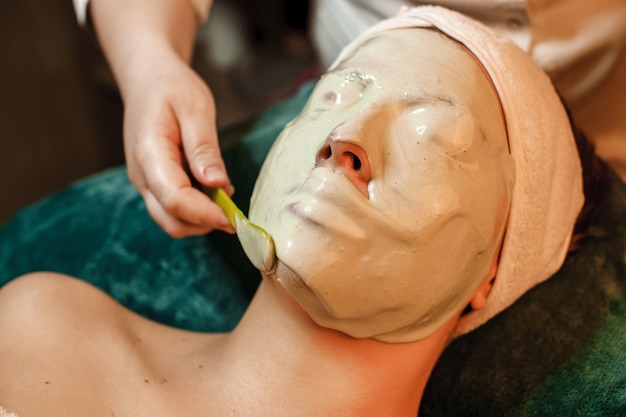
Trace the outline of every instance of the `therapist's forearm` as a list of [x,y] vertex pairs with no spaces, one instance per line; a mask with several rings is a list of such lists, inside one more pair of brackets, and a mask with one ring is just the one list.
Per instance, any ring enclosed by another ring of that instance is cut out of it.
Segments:
[[192,54],[196,31],[199,23],[194,8],[188,0],[91,0],[91,17],[100,43],[114,74],[123,97],[127,95],[128,91],[135,83],[140,81],[146,72],[157,70],[159,63],[174,59],[189,62]]

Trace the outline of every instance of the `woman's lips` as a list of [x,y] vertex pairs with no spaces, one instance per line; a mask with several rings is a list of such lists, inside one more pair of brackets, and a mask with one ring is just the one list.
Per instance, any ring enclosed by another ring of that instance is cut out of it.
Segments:
[[277,267],[277,271],[278,281],[283,287],[287,286],[291,286],[302,289],[308,289],[308,287],[299,275],[297,274],[290,268],[282,262],[280,262]]
[[325,174],[321,175],[314,170],[294,195],[288,199],[285,210],[300,219],[317,227],[326,229],[326,233],[334,233],[347,236],[352,239],[361,239],[365,237],[365,231],[359,222],[366,221],[366,216],[361,204],[363,200],[367,201],[359,191],[343,176],[335,174],[327,168]]

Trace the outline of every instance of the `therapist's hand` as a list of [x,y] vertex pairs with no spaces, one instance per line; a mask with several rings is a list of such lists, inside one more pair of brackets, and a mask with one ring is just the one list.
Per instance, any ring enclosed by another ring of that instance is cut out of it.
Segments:
[[144,68],[140,80],[127,88],[125,97],[124,134],[125,152],[129,178],[142,195],[151,216],[169,235],[176,237],[203,234],[217,228],[232,233],[233,229],[221,209],[193,185],[193,179],[206,187],[223,187],[227,193],[232,194],[233,189],[226,172],[219,148],[215,120],[215,107],[212,94],[201,78],[184,62],[174,55],[160,59],[158,67]]
[[189,66],[199,19],[192,2],[179,0],[90,0],[90,12],[99,41],[116,78],[124,103],[124,142],[129,178],[142,195],[151,216],[171,236],[176,237],[203,234],[215,229],[234,232],[223,212],[210,198],[193,186],[195,182],[208,187],[222,187],[231,195],[233,190],[225,170],[218,145],[215,122],[215,104],[209,88]]

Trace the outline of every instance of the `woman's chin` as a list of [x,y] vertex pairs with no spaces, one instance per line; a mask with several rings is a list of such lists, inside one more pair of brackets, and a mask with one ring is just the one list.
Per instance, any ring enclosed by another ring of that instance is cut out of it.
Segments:
[[313,293],[303,280],[297,273],[281,260],[278,260],[275,271],[271,275],[267,275],[266,277],[275,281],[288,293],[297,300],[301,296],[305,294],[313,295]]

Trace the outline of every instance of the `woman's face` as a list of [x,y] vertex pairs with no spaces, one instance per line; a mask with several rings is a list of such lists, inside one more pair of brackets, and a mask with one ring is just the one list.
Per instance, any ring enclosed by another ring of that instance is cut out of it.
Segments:
[[339,66],[320,80],[302,113],[283,131],[267,158],[253,193],[250,215],[252,221],[269,231],[275,240],[278,259],[293,273],[279,275],[279,283],[319,324],[358,337],[370,337],[389,342],[414,341],[430,335],[464,306],[489,271],[500,243],[508,211],[513,180],[513,163],[508,151],[505,129],[497,96],[480,66],[464,48],[434,31],[419,29],[398,29],[373,35]]

